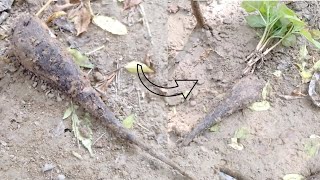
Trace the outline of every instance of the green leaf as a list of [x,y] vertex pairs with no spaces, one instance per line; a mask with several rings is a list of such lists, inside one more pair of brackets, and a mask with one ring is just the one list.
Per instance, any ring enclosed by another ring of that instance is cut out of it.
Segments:
[[122,123],[125,128],[130,129],[132,128],[135,120],[134,118],[134,114],[131,114],[131,115],[124,119]]
[[284,18],[286,18],[291,22],[293,22],[291,23],[295,26],[302,27],[306,26],[306,23],[299,19],[298,17],[294,16],[285,15]]
[[279,9],[278,13],[281,14],[289,16],[296,16],[296,14],[293,10],[289,9],[286,5],[282,3],[279,8]]
[[209,130],[211,132],[218,132],[220,129],[220,124],[216,124],[212,126]]
[[305,83],[310,82],[311,79],[313,75],[313,68],[308,69],[304,68],[306,67],[306,63],[304,62],[300,63],[302,64],[296,64],[298,63],[294,64],[298,67],[300,75],[302,79],[302,83]]
[[318,40],[320,39],[320,31],[318,30],[311,30],[309,31],[312,36],[313,39]]
[[300,77],[301,75],[302,81],[303,83],[307,83],[310,82],[311,78],[312,78],[313,74],[311,71],[307,70],[304,70],[300,72]]
[[308,141],[305,145],[305,151],[309,156],[313,157],[318,154],[319,149],[320,145],[318,141],[318,143],[312,141]]
[[94,68],[94,65],[89,61],[88,57],[84,55],[79,51],[75,49],[69,48],[68,47],[68,51],[73,57],[74,62],[81,67],[93,69],[91,68]]
[[274,32],[272,36],[277,37],[283,37],[286,33],[288,30],[287,26],[282,26],[275,31]]
[[262,102],[257,102],[253,103],[250,107],[249,105],[249,109],[253,110],[254,111],[265,111],[269,109],[270,109],[271,106],[269,102],[267,101],[260,101]]
[[289,35],[282,40],[282,45],[286,47],[291,47],[289,46],[293,47],[295,45],[297,40],[296,41],[296,36],[293,34],[291,34]]
[[235,133],[234,138],[243,139],[247,138],[247,137],[249,134],[249,130],[247,128],[243,127],[239,128]]
[[316,47],[320,49],[320,43],[318,41],[314,40],[311,34],[307,29],[304,29],[299,32],[302,36],[303,36],[310,42],[316,46]]
[[142,67],[144,73],[151,73],[155,72],[146,65],[140,62],[135,61],[131,61],[133,62],[130,62],[126,65],[124,67],[126,70],[132,73],[138,73],[137,70],[137,66],[139,63]]
[[251,12],[253,12],[259,10],[262,5],[263,5],[263,1],[244,1],[241,3],[241,7],[245,9],[246,11],[250,13]]
[[288,174],[284,176],[283,179],[284,180],[301,180],[305,179],[302,175],[298,174]]
[[258,28],[265,27],[266,25],[264,21],[260,15],[249,15],[245,17],[245,18],[247,22],[250,27]]
[[63,118],[64,119],[65,119],[69,117],[72,113],[73,111],[73,109],[72,104],[69,108],[68,107],[64,113]]

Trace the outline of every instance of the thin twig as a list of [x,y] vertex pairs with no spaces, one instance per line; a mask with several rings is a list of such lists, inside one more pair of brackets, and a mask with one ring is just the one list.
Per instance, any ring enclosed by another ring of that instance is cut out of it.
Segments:
[[153,44],[151,31],[150,28],[149,24],[147,20],[143,5],[140,3],[139,6],[139,11],[142,16],[143,24],[145,24],[145,25],[147,29],[148,34],[151,42],[151,44]]
[[137,122],[136,124],[140,127],[144,129],[149,132],[151,131],[144,126]]
[[103,45],[87,53],[85,53],[85,55],[89,55],[95,53],[95,52],[100,50],[106,47],[104,46],[106,45]]
[[46,4],[36,13],[36,15],[38,18],[40,14],[49,7],[50,3],[54,1],[55,0],[48,0]]
[[140,94],[139,92],[141,91],[136,88],[137,92],[138,98],[139,109],[141,109],[141,105]]
[[92,146],[96,144],[96,142],[100,140],[106,133],[104,133],[93,142]]

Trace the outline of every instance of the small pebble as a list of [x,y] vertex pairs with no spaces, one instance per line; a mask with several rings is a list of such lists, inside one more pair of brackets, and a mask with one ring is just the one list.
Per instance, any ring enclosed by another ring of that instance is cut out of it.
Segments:
[[103,81],[104,80],[104,76],[99,72],[95,72],[94,75],[95,80],[99,82],[99,81]]
[[209,70],[213,70],[213,66],[210,64],[208,65],[207,65],[206,69]]
[[18,69],[13,66],[15,65],[10,65],[8,68],[9,72],[13,73],[17,71]]
[[195,101],[190,101],[190,105],[192,106],[196,106],[197,102]]
[[195,98],[196,98],[199,92],[197,89],[194,89],[192,92],[192,97]]
[[55,165],[51,164],[45,164],[43,168],[42,169],[43,173],[44,172],[54,169],[52,168],[55,168]]
[[227,18],[229,19],[224,19],[223,22],[225,24],[232,24],[232,23],[231,19]]
[[204,84],[205,80],[202,78],[198,80],[198,84],[200,85]]
[[61,102],[62,100],[62,99],[58,94],[57,98],[57,102]]
[[34,82],[32,86],[35,88],[37,86],[38,82]]
[[54,94],[53,93],[49,93],[48,96],[49,98],[53,98],[54,96]]
[[47,85],[41,85],[41,89],[44,91],[45,91],[47,87],[45,86]]
[[65,175],[61,174],[60,173],[57,177],[58,180],[65,180],[66,176],[65,178]]

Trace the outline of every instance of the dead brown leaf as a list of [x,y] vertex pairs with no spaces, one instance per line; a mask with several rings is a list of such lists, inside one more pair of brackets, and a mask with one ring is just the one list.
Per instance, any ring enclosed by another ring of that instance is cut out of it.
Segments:
[[143,1],[141,0],[125,0],[124,3],[124,10],[125,10],[138,5]]
[[69,3],[73,4],[77,4],[81,2],[81,0],[69,0]]
[[62,11],[56,11],[58,12],[54,12],[51,16],[50,15],[46,22],[47,24],[58,18],[67,14],[66,12]]
[[103,93],[101,92],[105,93],[108,87],[112,82],[114,79],[116,75],[116,72],[114,72],[111,74],[102,81],[98,83],[98,84],[94,87],[100,91],[97,92],[101,93]]
[[83,6],[82,5],[77,8],[70,11],[68,16],[73,22],[77,31],[77,35],[78,37],[81,33],[86,32],[89,25],[91,21],[91,15],[89,11]]
[[302,92],[301,88],[299,88],[294,90],[293,90],[291,94],[293,96],[298,96],[303,97],[308,96],[306,94],[302,93]]

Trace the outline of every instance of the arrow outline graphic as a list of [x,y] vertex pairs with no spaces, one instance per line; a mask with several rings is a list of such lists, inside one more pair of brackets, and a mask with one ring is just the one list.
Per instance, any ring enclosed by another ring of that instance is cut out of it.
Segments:
[[[157,85],[152,82],[148,79],[143,71],[142,65],[138,64],[137,65],[137,72],[139,79],[145,88],[149,90],[151,92],[159,96],[168,97],[172,97],[182,95],[184,97],[185,101],[191,93],[194,88],[198,82],[198,80],[190,80],[186,79],[178,80],[174,80],[176,84],[175,86],[169,87],[165,87]],[[141,71],[145,78],[150,83],[154,86],[159,87],[157,88],[169,89],[173,89],[179,87],[178,81],[182,82],[185,81],[190,81],[194,82],[194,83],[191,89],[186,96],[181,92],[182,93],[178,93],[171,95],[165,95],[159,94],[153,91],[146,86],[143,82],[140,76],[139,69],[140,66]]]

